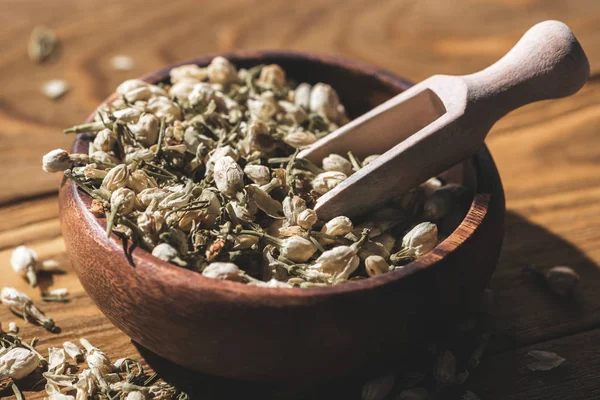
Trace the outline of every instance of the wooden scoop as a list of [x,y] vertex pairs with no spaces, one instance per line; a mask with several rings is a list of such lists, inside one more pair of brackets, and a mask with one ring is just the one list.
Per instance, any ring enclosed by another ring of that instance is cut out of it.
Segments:
[[590,68],[586,55],[574,35],[566,25],[557,21],[545,21],[532,27],[504,57],[490,67],[471,75],[459,76],[436,75],[412,87],[344,126],[299,153],[299,157],[306,158],[318,164],[331,153],[345,154],[350,150],[359,157],[382,154],[374,161],[363,168],[317,200],[315,209],[321,219],[328,220],[339,215],[358,216],[436,175],[477,152],[493,124],[504,115],[524,105],[537,101],[568,96],[578,91],[586,81]]

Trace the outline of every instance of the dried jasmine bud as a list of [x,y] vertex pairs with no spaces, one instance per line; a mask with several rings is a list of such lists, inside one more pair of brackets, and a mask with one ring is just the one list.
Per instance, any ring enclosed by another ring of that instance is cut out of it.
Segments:
[[433,375],[437,385],[441,387],[446,387],[451,385],[454,383],[456,374],[456,360],[453,354],[449,351],[444,351],[438,358],[435,364],[434,369]]
[[152,251],[152,255],[164,261],[176,263],[185,265],[185,262],[180,258],[179,253],[174,247],[166,243],[159,243]]
[[389,272],[390,268],[389,265],[383,257],[376,255],[372,255],[365,258],[365,268],[367,272],[370,277],[378,276],[383,274]]
[[158,184],[155,179],[147,174],[144,170],[139,169],[132,172],[129,176],[127,186],[137,193],[139,193],[146,189],[151,188],[157,188]]
[[143,114],[138,120],[135,124],[129,124],[128,127],[131,132],[134,136],[136,140],[143,146],[148,147],[156,143],[158,139],[159,134],[160,124],[159,119],[155,115],[151,114]]
[[310,102],[309,107],[311,112],[317,113],[325,117],[330,121],[337,122],[340,112],[339,107],[340,105],[338,96],[331,86],[323,83],[318,83],[312,87],[310,94]]
[[283,141],[290,146],[296,149],[300,149],[309,146],[317,141],[317,136],[313,133],[301,130],[297,130],[290,132],[284,137]]
[[572,268],[565,266],[555,266],[548,271],[545,275],[548,284],[552,291],[563,297],[567,297],[572,295],[579,283],[581,277]]
[[49,173],[60,172],[69,169],[72,163],[68,152],[64,150],[60,149],[55,149],[43,156],[42,161],[42,166],[44,171]]
[[322,163],[323,167],[323,170],[328,171],[335,171],[340,172],[348,176],[349,176],[354,172],[353,169],[352,163],[343,157],[337,154],[331,154],[323,159]]
[[26,348],[18,347],[13,347],[0,356],[0,382],[7,379],[19,380],[31,374],[39,366],[39,358],[32,352]]
[[99,151],[108,152],[112,150],[116,142],[116,135],[109,129],[104,129],[97,133],[94,139],[93,144],[95,150]]
[[215,183],[219,191],[232,198],[237,192],[241,191],[244,185],[243,180],[244,174],[242,170],[235,160],[229,156],[221,157],[215,162],[214,175]]
[[229,84],[237,79],[237,71],[235,67],[226,59],[222,57],[215,57],[211,62],[207,68],[207,75],[210,82],[212,83]]
[[175,84],[179,82],[199,82],[204,81],[208,79],[208,72],[206,68],[202,68],[197,65],[193,64],[187,64],[171,69],[169,73],[170,77],[172,83]]
[[294,100],[295,104],[300,106],[306,110],[309,110],[310,106],[310,99],[311,85],[306,83],[302,83],[294,90]]
[[347,175],[343,173],[336,171],[329,171],[318,174],[312,182],[313,190],[320,195],[322,195],[328,192],[347,179]]
[[347,234],[353,230],[353,225],[351,221],[348,217],[344,216],[339,216],[332,219],[325,224],[322,229],[321,232],[331,236],[336,236],[340,237]]
[[37,273],[40,268],[38,261],[37,255],[33,249],[25,246],[18,246],[13,252],[11,256],[11,267],[17,274],[27,279],[32,287],[37,287]]
[[294,262],[305,262],[311,258],[317,250],[314,244],[309,240],[299,236],[292,236],[281,241],[280,248],[281,255],[285,258],[290,260]]
[[270,182],[271,176],[270,170],[268,167],[260,165],[253,165],[249,164],[244,167],[244,172],[248,178],[258,185],[264,185]]
[[203,276],[214,279],[227,280],[238,280],[241,276],[241,272],[239,268],[236,264],[225,262],[213,262],[206,267],[202,272]]
[[109,171],[103,180],[102,185],[108,191],[112,192],[127,185],[129,178],[129,170],[125,164],[120,164],[109,170]]
[[297,224],[302,228],[308,230],[312,229],[313,225],[318,221],[318,217],[316,212],[312,209],[305,209],[300,212],[297,217]]
[[362,390],[361,400],[381,400],[385,399],[392,390],[395,382],[394,376],[383,376],[372,380],[368,382],[363,385]]
[[287,225],[298,225],[298,217],[300,213],[307,209],[306,203],[301,197],[297,196],[289,196],[284,199],[282,204],[283,212],[286,219]]
[[27,321],[30,319],[42,326],[51,332],[56,332],[58,328],[52,319],[47,316],[33,304],[33,303],[30,297],[14,288],[8,287],[4,287],[0,293],[0,300],[10,308],[15,313],[23,317]]
[[267,88],[273,88],[275,89],[283,87],[285,84],[286,76],[284,71],[280,66],[275,64],[271,64],[266,66],[261,69],[260,76],[257,81],[257,85]]
[[424,222],[417,225],[403,237],[402,244],[402,250],[391,256],[392,262],[399,262],[407,259],[420,257],[429,252],[437,245],[438,240],[437,227],[434,223]]

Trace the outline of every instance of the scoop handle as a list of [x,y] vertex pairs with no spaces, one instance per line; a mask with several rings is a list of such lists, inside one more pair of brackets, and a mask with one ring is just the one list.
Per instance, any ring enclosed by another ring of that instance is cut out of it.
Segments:
[[507,113],[526,104],[541,100],[565,97],[578,91],[584,84],[590,73],[589,62],[580,44],[570,29],[562,22],[549,20],[539,23],[530,28],[513,48],[502,58],[494,64],[479,72],[461,77],[468,87],[468,102],[470,106],[483,107],[482,114],[491,118],[490,125]]

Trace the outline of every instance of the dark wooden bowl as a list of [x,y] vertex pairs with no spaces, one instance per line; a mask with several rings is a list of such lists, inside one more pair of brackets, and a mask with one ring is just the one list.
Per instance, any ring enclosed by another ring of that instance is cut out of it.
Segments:
[[[233,282],[213,280],[161,261],[142,249],[126,247],[118,238],[106,238],[103,222],[88,212],[90,198],[69,182],[63,182],[60,189],[60,215],[67,252],[84,288],[106,316],[135,341],[161,356],[176,363],[208,374],[250,380],[315,380],[339,377],[384,365],[389,360],[403,360],[403,354],[431,328],[452,318],[478,300],[496,265],[503,237],[504,195],[498,172],[487,149],[483,147],[476,156],[451,170],[447,175],[453,180],[472,185],[476,193],[467,216],[457,229],[431,252],[400,270],[377,277],[328,288],[292,289],[259,288]],[[335,57],[276,51],[223,53],[240,68],[265,63],[278,63],[287,71],[289,76],[300,81],[329,83],[337,90],[350,115],[355,117],[408,88],[409,82],[392,74],[361,63]],[[83,134],[76,139],[72,151],[86,153],[90,138]],[[168,76],[169,67],[142,78],[150,82],[164,81]],[[213,57],[204,57],[190,62],[205,66]]]

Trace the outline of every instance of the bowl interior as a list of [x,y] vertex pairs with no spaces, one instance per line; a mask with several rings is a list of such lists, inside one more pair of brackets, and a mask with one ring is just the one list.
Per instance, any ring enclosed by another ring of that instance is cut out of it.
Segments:
[[[261,64],[279,64],[286,72],[288,77],[294,81],[311,83],[324,82],[329,84],[336,90],[350,117],[355,118],[410,87],[411,83],[390,73],[359,62],[347,60],[331,56],[286,52],[270,51],[253,52],[220,53],[239,68],[249,68]],[[325,288],[312,288],[294,292],[309,295],[326,292],[340,292],[364,289],[406,276],[428,265],[438,261],[468,238],[464,233],[460,239],[452,239],[452,235],[437,246],[436,251],[422,257],[401,270],[397,270],[378,277]],[[440,176],[448,182],[463,184],[477,191],[477,168],[472,158],[453,167]],[[244,292],[269,291],[283,293],[290,290],[273,288],[262,288],[226,281],[215,282],[194,272],[183,269],[178,269],[185,279],[205,281],[208,285],[217,284]],[[145,81],[153,83],[166,82],[171,68],[181,65],[193,63],[203,66],[208,65],[214,56],[208,56],[174,65],[142,77]],[[74,152],[87,153],[89,144],[93,137],[82,133],[77,138],[73,146]],[[155,258],[142,249],[137,249],[133,252],[143,260],[161,265],[171,273],[172,265]],[[78,192],[77,196],[88,206],[91,200],[86,194]],[[104,219],[96,219],[99,229],[103,229],[105,224]],[[482,215],[473,215],[470,223],[482,219]],[[471,209],[476,206],[478,196],[475,196]],[[106,102],[112,101],[116,97],[112,95]],[[88,121],[94,119],[95,113],[89,117]]]

